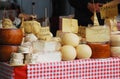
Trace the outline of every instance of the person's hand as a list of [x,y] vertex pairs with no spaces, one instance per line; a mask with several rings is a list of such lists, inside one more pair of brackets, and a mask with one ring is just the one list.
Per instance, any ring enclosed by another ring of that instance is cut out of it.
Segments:
[[103,5],[101,3],[97,3],[93,4],[94,3],[88,3],[88,6],[87,6],[89,10],[93,13],[95,12],[99,12],[100,11],[100,7]]

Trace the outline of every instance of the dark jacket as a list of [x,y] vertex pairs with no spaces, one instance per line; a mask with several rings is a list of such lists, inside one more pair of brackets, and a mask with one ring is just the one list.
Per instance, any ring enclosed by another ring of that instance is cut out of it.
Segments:
[[[94,3],[92,2],[93,0],[69,0],[70,5],[75,9],[75,18],[79,20],[78,21],[79,25],[86,26],[88,26],[88,24],[93,24],[92,19],[91,21],[91,17],[93,16],[93,13],[90,12],[87,7],[88,3],[89,2]],[[107,2],[111,1],[113,0],[94,0],[95,2],[96,3],[103,3],[103,4]],[[100,17],[100,13],[97,13],[97,15],[100,25],[103,25],[104,23],[104,19],[103,21]]]

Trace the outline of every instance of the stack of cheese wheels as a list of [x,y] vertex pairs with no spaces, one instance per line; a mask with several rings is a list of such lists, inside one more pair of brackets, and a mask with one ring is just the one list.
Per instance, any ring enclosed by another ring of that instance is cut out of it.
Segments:
[[[92,51],[92,55],[91,58],[106,58],[110,57],[110,46],[109,41],[111,40],[107,39],[109,40],[102,40],[105,38],[106,39],[107,36],[104,34],[104,35],[98,32],[98,36],[96,33],[93,32],[93,34],[91,30],[92,35],[91,33],[92,38],[93,37],[95,36],[96,37],[98,38],[93,38],[90,39],[95,41],[88,41],[87,39],[87,44],[91,47]],[[107,28],[108,26],[103,26],[99,25],[98,18],[97,20],[96,12],[94,12],[94,23],[93,27],[97,29],[92,30],[95,31],[93,30],[100,31],[101,31],[101,28],[104,33],[106,31],[107,33],[108,29],[104,29],[106,27]],[[89,33],[87,32],[85,33],[91,34],[90,33],[90,30]],[[97,39],[99,38],[100,36],[100,39]],[[86,35],[87,38],[87,34]],[[94,35],[95,34],[97,35]]]
[[111,35],[111,56],[118,57],[120,57],[120,32],[113,32]]
[[62,60],[68,60],[66,61],[70,60],[74,60],[76,57],[76,51],[75,47],[78,45],[79,45],[80,40],[80,36],[79,38],[76,34],[72,33],[67,33],[63,34],[63,35],[61,40],[63,45],[61,48],[62,58]]
[[18,46],[20,46],[22,42],[23,37],[23,33],[21,29],[13,28],[0,28],[0,61],[4,62],[8,62],[10,59],[10,54],[13,52],[17,52],[18,48]]

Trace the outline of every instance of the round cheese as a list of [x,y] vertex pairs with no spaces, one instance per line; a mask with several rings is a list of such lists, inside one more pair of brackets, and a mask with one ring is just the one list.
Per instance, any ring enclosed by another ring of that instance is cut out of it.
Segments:
[[111,35],[111,46],[120,46],[120,35],[118,34],[115,34]]
[[116,57],[120,57],[120,47],[119,46],[117,47],[111,47],[111,56]]
[[67,60],[65,61],[70,60],[74,60],[76,57],[76,51],[74,47],[70,45],[63,45],[65,46],[61,47],[62,59],[63,60]]
[[65,45],[71,45],[75,47],[80,43],[81,38],[80,37],[73,33],[65,33],[62,38],[62,44]]
[[92,50],[92,54],[91,58],[106,58],[110,57],[110,44],[108,43],[88,43],[88,44],[91,48]]
[[77,58],[81,59],[79,58],[84,58],[87,59],[85,58],[90,58],[92,54],[92,50],[91,49],[88,45],[84,44],[81,44],[76,47],[77,54]]

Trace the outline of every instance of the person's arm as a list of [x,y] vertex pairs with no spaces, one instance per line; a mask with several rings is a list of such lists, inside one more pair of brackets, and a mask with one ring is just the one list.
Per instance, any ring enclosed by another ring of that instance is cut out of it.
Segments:
[[88,4],[88,1],[86,0],[68,0],[71,6],[77,9],[86,9]]

